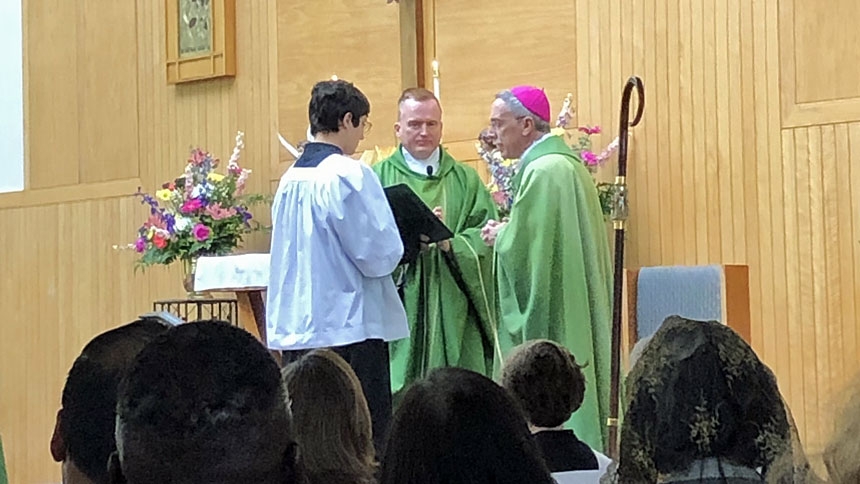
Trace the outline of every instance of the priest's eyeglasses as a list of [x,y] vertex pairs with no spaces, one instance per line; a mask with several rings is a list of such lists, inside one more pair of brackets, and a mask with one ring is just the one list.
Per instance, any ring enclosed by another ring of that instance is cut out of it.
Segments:
[[372,124],[369,120],[365,120],[363,126],[363,131],[366,136],[372,129]]

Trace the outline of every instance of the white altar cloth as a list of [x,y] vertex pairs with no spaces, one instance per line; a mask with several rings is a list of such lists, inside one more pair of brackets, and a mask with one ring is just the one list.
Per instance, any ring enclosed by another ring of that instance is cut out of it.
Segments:
[[268,285],[270,260],[270,254],[242,254],[238,255],[203,257],[198,259],[195,273],[194,290],[199,291],[221,291],[250,290],[254,289],[265,290]]

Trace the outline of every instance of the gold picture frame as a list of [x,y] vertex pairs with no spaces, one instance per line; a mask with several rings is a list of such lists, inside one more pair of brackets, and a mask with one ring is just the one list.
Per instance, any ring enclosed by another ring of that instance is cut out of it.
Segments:
[[167,51],[166,72],[168,83],[173,84],[236,75],[235,0],[165,0],[166,42]]

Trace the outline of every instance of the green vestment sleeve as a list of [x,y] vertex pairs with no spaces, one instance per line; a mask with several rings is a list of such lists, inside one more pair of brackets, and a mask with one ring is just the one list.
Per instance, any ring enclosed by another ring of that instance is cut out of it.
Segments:
[[8,479],[6,471],[4,453],[3,451],[2,438],[0,438],[0,484],[8,484]]
[[589,173],[561,139],[553,136],[535,146],[522,161],[515,182],[517,189],[509,223],[499,231],[495,245],[500,319],[499,342],[504,356],[516,345],[532,339],[548,339],[563,344],[572,352],[580,365],[585,365],[586,389],[584,402],[568,424],[580,438],[595,449],[603,450],[606,439],[605,425],[609,405],[612,271],[607,232],[596,189]]
[[431,208],[442,207],[445,223],[455,235],[451,241],[451,250],[447,255],[434,245],[407,267],[401,267],[405,279],[403,297],[411,332],[410,338],[390,343],[392,392],[397,393],[414,380],[424,377],[433,368],[448,366],[462,367],[487,375],[491,374],[496,344],[497,327],[494,302],[495,289],[492,268],[492,250],[483,243],[479,234],[486,222],[497,217],[496,207],[476,171],[456,161],[442,149],[438,174],[433,177],[413,172],[408,167],[399,148],[393,155],[373,166],[384,187],[405,183]]

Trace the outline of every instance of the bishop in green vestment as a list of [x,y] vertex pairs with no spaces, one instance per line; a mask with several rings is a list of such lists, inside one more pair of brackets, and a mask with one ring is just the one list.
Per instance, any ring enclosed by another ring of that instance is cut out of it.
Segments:
[[603,450],[607,438],[605,426],[609,408],[612,270],[608,236],[596,188],[589,172],[561,138],[550,134],[550,107],[544,91],[528,86],[521,86],[498,94],[491,110],[491,129],[503,157],[521,159],[512,185],[515,193],[509,222],[491,221],[484,230],[485,241],[495,247],[500,319],[499,340],[503,355],[522,342],[535,339],[550,339],[566,346],[585,367],[586,391],[583,404],[567,424],[584,441],[597,450]]
[[399,118],[394,129],[401,143],[393,155],[373,166],[384,187],[405,183],[432,209],[455,234],[453,238],[422,249],[417,261],[395,271],[395,276],[404,278],[403,297],[411,332],[411,337],[390,343],[391,380],[392,392],[396,394],[413,381],[423,377],[433,368],[448,366],[463,367],[488,376],[492,371],[497,329],[494,311],[494,280],[492,270],[492,249],[481,241],[481,230],[487,221],[497,217],[496,208],[480,177],[475,170],[454,160],[440,145],[442,133],[441,108],[435,96],[425,89],[413,88],[405,91],[399,102]]

